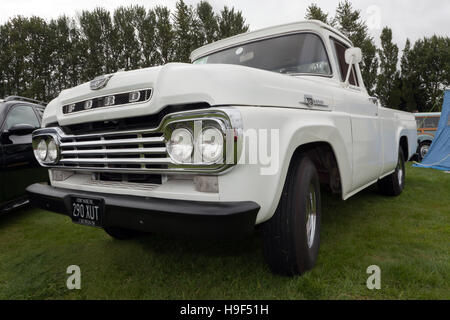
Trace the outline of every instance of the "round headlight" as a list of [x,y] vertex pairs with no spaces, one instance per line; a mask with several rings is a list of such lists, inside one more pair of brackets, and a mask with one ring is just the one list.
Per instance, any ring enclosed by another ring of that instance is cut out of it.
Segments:
[[37,146],[36,150],[35,151],[36,157],[41,161],[45,161],[45,160],[47,156],[48,148],[45,139],[41,139]]
[[208,163],[214,163],[223,158],[223,145],[224,141],[223,136],[220,130],[214,127],[210,127],[204,129],[198,139],[197,142],[200,153],[202,156],[203,162]]
[[182,163],[190,162],[194,147],[193,142],[193,138],[191,133],[188,129],[182,128],[178,128],[172,132],[170,139],[167,143],[167,150],[169,155],[175,162]]
[[56,140],[51,139],[48,144],[47,147],[48,160],[51,162],[56,162],[58,158],[58,147],[55,141]]

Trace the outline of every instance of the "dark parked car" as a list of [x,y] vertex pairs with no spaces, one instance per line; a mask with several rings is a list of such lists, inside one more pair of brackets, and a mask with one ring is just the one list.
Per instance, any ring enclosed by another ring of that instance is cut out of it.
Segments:
[[43,182],[48,181],[48,175],[46,170],[39,166],[33,154],[31,133],[41,126],[41,120],[46,104],[38,101],[16,96],[12,96],[0,101],[0,214],[28,203],[25,191],[26,187],[36,182]]

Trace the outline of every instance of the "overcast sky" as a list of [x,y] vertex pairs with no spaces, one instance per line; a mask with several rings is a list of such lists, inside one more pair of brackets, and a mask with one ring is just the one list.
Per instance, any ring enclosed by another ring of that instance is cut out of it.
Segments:
[[[450,0],[435,0],[431,1],[419,0],[353,0],[352,2],[356,8],[360,10],[364,18],[368,21],[371,33],[378,46],[381,29],[385,24],[393,29],[394,39],[402,50],[407,37],[414,41],[425,36],[430,36],[434,34],[450,36]],[[306,8],[310,3],[315,2],[326,11],[334,15],[338,0],[322,0],[318,1],[310,0],[208,0],[217,12],[225,5],[241,10],[250,25],[251,30],[304,19]],[[149,8],[158,5],[164,5],[172,9],[175,7],[176,0],[0,0],[0,23],[6,22],[9,18],[19,14],[27,16],[36,15],[46,18],[54,18],[62,14],[74,16],[83,9],[91,9],[100,6],[110,9],[123,5],[139,4]],[[196,4],[200,0],[184,0],[189,4]]]

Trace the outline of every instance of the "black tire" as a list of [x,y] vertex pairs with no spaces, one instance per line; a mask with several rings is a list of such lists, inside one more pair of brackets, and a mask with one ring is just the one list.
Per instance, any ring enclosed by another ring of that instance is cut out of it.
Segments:
[[405,173],[406,175],[405,167],[405,163],[404,156],[403,152],[401,148],[399,148],[398,161],[397,166],[394,172],[388,176],[378,181],[378,187],[381,193],[388,196],[397,196],[401,194],[404,188],[405,184]]
[[127,240],[138,236],[142,234],[138,231],[120,228],[118,227],[105,227],[104,229],[107,234],[113,238],[120,240]]
[[[318,255],[320,240],[321,210],[320,184],[318,174],[314,164],[308,157],[299,155],[295,157],[291,163],[287,176],[280,201],[273,217],[263,225],[264,256],[273,273],[290,276],[302,274],[312,268],[315,264]],[[313,237],[307,237],[307,231],[308,211],[311,205],[315,205],[315,216],[314,223],[315,231]],[[307,239],[311,239],[309,243]]]
[[422,162],[423,159],[428,151],[431,144],[431,142],[429,141],[421,141],[419,145],[417,150],[418,158],[418,162]]

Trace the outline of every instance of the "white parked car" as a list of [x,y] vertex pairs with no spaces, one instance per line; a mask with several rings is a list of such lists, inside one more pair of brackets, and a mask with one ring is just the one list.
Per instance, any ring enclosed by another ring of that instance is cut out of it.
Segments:
[[107,75],[63,92],[46,107],[42,128],[33,134],[34,153],[42,165],[49,168],[51,185],[32,184],[27,190],[34,204],[42,208],[68,215],[77,223],[104,228],[114,238],[125,239],[139,232],[166,232],[234,237],[250,234],[256,225],[262,224],[266,260],[274,272],[288,275],[301,274],[314,266],[318,254],[322,210],[320,193],[327,189],[338,194],[345,200],[377,181],[382,193],[396,197],[403,191],[405,180],[405,162],[417,149],[416,122],[412,114],[382,107],[366,91],[360,72],[361,51],[336,29],[317,21],[306,21],[273,27],[228,38],[195,50],[191,56],[193,64],[172,63],[162,66]]

